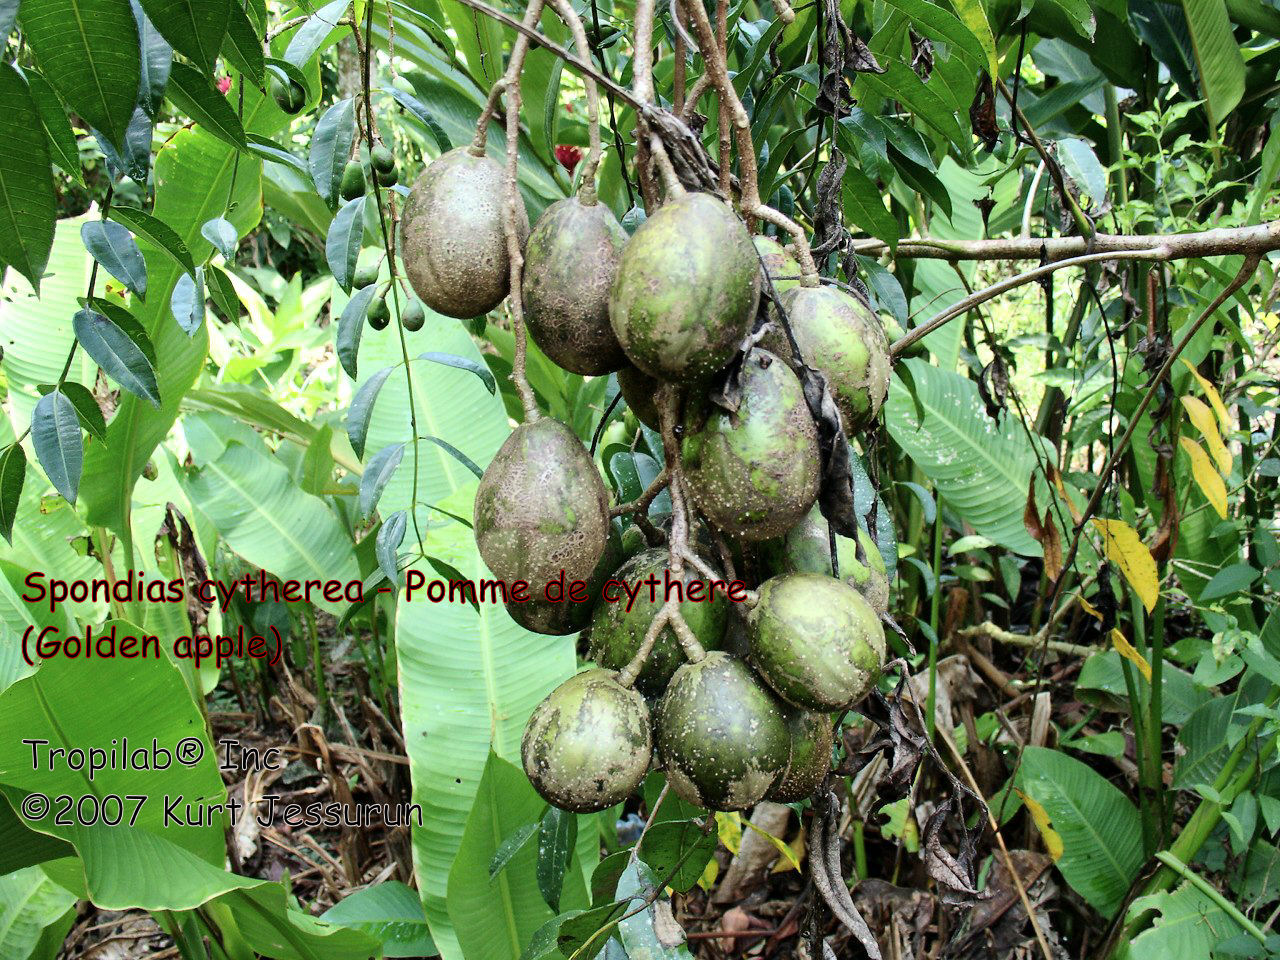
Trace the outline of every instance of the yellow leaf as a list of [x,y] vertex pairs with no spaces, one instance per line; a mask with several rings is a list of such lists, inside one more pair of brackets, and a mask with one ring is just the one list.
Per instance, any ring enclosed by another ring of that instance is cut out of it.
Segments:
[[719,863],[713,856],[708,862],[697,884],[704,890],[709,891],[714,885],[719,873]]
[[1156,563],[1150,552],[1134,529],[1121,520],[1095,518],[1092,522],[1103,537],[1105,552],[1109,560],[1116,565],[1149,612],[1153,609],[1159,593],[1159,580]]
[[1152,679],[1152,671],[1150,665],[1144,656],[1131,644],[1120,630],[1114,628],[1111,632],[1111,639],[1116,650],[1124,657],[1133,663],[1149,684]]
[[1181,360],[1198,382],[1216,412],[1224,430],[1231,430],[1231,421],[1227,410],[1217,390],[1186,358],[1182,356]]
[[1052,826],[1050,818],[1043,806],[1034,799],[1022,791],[1015,788],[1015,791],[1024,803],[1044,841],[1048,854],[1053,862],[1057,862],[1064,852],[1064,845],[1060,835]]
[[742,823],[753,831],[766,839],[776,847],[785,859],[794,869],[799,870],[800,862],[795,853],[784,841],[763,830],[748,819],[743,819]]
[[736,855],[739,850],[741,841],[743,820],[740,814],[736,812],[720,812],[715,814],[717,825],[719,841],[729,852]]
[[792,869],[799,869],[798,865],[803,861],[807,847],[807,839],[805,830],[802,822],[796,836],[788,846],[793,856],[779,860],[772,869],[773,873],[785,872]]
[[1225,477],[1230,474],[1233,460],[1232,456],[1224,444],[1218,431],[1217,426],[1209,409],[1204,403],[1193,397],[1185,396],[1180,399],[1191,421],[1203,436],[1216,462],[1219,473]]
[[1225,519],[1227,515],[1227,494],[1225,484],[1221,476],[1213,469],[1208,456],[1200,445],[1187,436],[1179,437],[1180,444],[1190,459],[1194,478],[1205,497],[1221,518]]
[[1082,596],[1080,596],[1078,601],[1084,612],[1096,618],[1099,622],[1103,622],[1104,618],[1100,611],[1099,611]]

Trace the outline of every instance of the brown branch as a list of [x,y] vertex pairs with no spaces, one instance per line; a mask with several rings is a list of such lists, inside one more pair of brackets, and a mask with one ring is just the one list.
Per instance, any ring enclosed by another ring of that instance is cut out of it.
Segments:
[[[602,148],[599,115],[599,96],[595,78],[589,73],[584,75],[584,86],[586,94],[589,143],[589,153],[583,166],[579,190],[579,198],[585,205],[594,205],[596,201],[595,177],[602,158]],[[590,60],[590,49],[582,22],[569,0],[549,0],[552,6],[569,28],[578,51],[584,60]]]

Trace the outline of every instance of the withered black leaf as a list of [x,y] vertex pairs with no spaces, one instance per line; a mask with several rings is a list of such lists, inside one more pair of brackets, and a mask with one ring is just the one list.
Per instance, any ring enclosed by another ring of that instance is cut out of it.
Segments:
[[912,52],[911,67],[924,83],[929,81],[934,65],[934,54],[932,42],[927,38],[919,36],[912,28],[909,32]]
[[988,151],[994,150],[999,140],[993,84],[985,72],[980,78],[969,112],[972,129]]

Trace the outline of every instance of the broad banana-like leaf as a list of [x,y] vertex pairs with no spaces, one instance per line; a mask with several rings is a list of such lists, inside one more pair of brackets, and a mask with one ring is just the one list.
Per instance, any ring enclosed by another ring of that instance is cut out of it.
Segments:
[[57,926],[75,903],[74,895],[48,878],[38,867],[29,867],[0,877],[0,956],[14,960],[26,960],[35,956],[46,928]]

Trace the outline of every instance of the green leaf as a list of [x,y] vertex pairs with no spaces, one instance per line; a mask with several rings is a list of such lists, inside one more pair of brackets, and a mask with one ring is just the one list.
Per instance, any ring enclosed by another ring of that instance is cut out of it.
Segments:
[[303,70],[298,66],[286,59],[268,57],[265,61],[266,69],[281,82],[287,85],[297,85],[304,93],[304,98],[308,101],[312,99],[311,84]]
[[978,41],[987,59],[987,69],[992,77],[998,75],[998,55],[993,33],[981,0],[951,0],[960,18]]
[[205,276],[209,293],[226,321],[234,323],[238,321],[240,314],[240,302],[233,283],[231,279],[223,269],[211,265],[206,269]]
[[358,354],[367,314],[368,307],[376,291],[377,283],[362,288],[354,293],[342,311],[337,328],[336,347],[339,360],[344,370],[353,380],[357,378]]
[[248,145],[242,124],[225,96],[214,87],[207,77],[185,63],[174,61],[166,93],[167,98],[181,111],[210,133],[236,149],[247,150]]
[[19,6],[19,0],[0,0],[0,34],[6,41],[12,32],[15,25]]
[[146,266],[137,244],[127,228],[116,222],[97,220],[90,220],[81,225],[81,238],[86,248],[102,267],[141,299],[145,299],[147,284]]
[[0,535],[12,545],[13,539],[12,534],[14,522],[24,484],[27,464],[25,452],[20,444],[12,443],[0,455]]
[[345,165],[350,157],[355,131],[353,99],[345,98],[330,106],[318,123],[310,146],[309,167],[312,180],[320,197],[332,204],[338,197],[338,189]]
[[398,881],[385,881],[350,894],[319,917],[321,921],[364,932],[382,944],[382,955],[389,958],[405,957],[412,958],[435,956],[437,952],[429,934],[421,903],[416,892]]
[[534,821],[520,827],[504,839],[493,855],[489,865],[489,875],[491,880],[497,877],[505,868],[515,855],[519,853],[540,830],[541,826],[541,821]]
[[573,957],[577,960],[592,960],[604,950],[617,931],[619,921],[631,906],[627,901],[606,902],[585,911],[576,911],[574,915],[561,918],[557,929],[556,942],[559,948],[559,956],[563,958]]
[[173,60],[173,48],[151,22],[138,0],[129,0],[137,27],[139,39],[141,79],[139,93],[139,104],[148,115],[155,118],[160,112]]
[[[619,935],[629,957],[651,960],[692,960],[692,956],[683,943],[669,947],[656,931],[654,906],[650,905],[638,913],[619,922]],[[630,899],[627,906],[628,913],[635,909],[653,892],[658,881],[644,863],[632,863],[623,873],[619,881],[617,897],[621,900]]]
[[350,4],[350,0],[334,0],[321,7],[307,19],[291,38],[284,54],[284,59],[298,67],[305,66],[320,48],[333,30],[337,29],[337,21],[341,19]]
[[1069,885],[1108,919],[1119,909],[1143,861],[1141,825],[1137,809],[1115,786],[1085,764],[1057,751],[1039,747],[1027,747],[1017,777],[1020,788],[1044,808],[1056,832],[1062,837],[1064,852],[1056,865]]
[[17,959],[34,957],[45,928],[54,926],[70,911],[74,917],[75,896],[69,891],[53,882],[40,868],[32,866],[7,875],[0,875],[0,956]]
[[874,259],[855,254],[859,269],[863,272],[868,285],[880,307],[888,312],[901,324],[905,324],[909,315],[909,308],[900,283],[896,276]]
[[381,388],[395,368],[387,367],[376,373],[361,385],[353,397],[346,421],[348,434],[353,449],[358,457],[363,457],[368,430],[377,398]]
[[1083,37],[1092,40],[1096,29],[1096,18],[1087,0],[1050,0],[1066,15],[1074,29]]
[[205,301],[204,268],[199,266],[193,274],[184,273],[177,281],[170,299],[170,304],[173,315],[180,328],[190,336],[194,336],[205,322]]
[[1037,461],[1026,435],[1011,416],[1003,416],[997,428],[986,415],[974,382],[915,359],[902,363],[910,372],[924,417],[919,418],[912,397],[897,375],[893,380],[886,406],[886,422],[892,438],[935,485],[939,496],[979,533],[1023,556],[1041,556],[1041,548],[1027,533],[1022,518],[1028,485]]
[[261,38],[240,3],[232,2],[229,7],[229,16],[226,35],[223,45],[223,54],[229,62],[244,74],[256,85],[261,86],[266,70]]
[[926,0],[886,0],[886,5],[900,10],[911,20],[913,28],[919,33],[932,39],[943,41],[954,51],[966,57],[974,67],[984,67],[992,77],[997,73],[997,52],[989,24],[980,3],[968,2],[964,21],[944,8]]
[[[121,0],[29,0],[20,5],[20,26],[41,70],[75,112],[93,128],[103,132],[117,147],[121,147],[133,112],[140,79],[138,31],[130,8]],[[5,130],[6,154],[16,151]],[[5,94],[4,101],[11,109],[14,100]]]
[[332,221],[326,239],[326,259],[335,281],[346,293],[351,291],[353,275],[364,234],[364,222],[363,211],[365,198],[361,196],[345,202]]
[[1245,64],[1224,0],[1182,0],[1182,7],[1185,14],[1199,71],[1199,79],[1211,125],[1217,128],[1239,103],[1245,91]]
[[698,882],[715,852],[717,844],[717,833],[704,831],[694,820],[672,820],[653,824],[645,835],[639,856],[652,871],[653,875],[664,879],[677,892],[686,892]]
[[398,550],[403,541],[407,528],[407,511],[399,510],[386,517],[379,530],[376,538],[375,551],[379,566],[388,581],[399,588],[401,580],[398,564]]
[[239,234],[234,225],[221,216],[208,220],[201,228],[201,234],[223,257],[225,262],[229,264],[234,262],[236,251],[239,241]]
[[156,355],[148,334],[131,312],[118,302],[107,298],[95,298],[91,301],[82,299],[79,301],[83,307],[99,312],[107,317],[137,344],[153,367],[156,365]]
[[178,267],[187,272],[194,272],[195,266],[191,253],[187,246],[168,224],[136,208],[113,205],[109,212],[109,217],[128,228],[135,235],[143,238],[167,255]]
[[884,74],[858,73],[858,82],[866,85],[887,99],[899,101],[926,124],[948,139],[963,153],[970,149],[970,138],[960,127],[953,110],[905,64],[892,60],[882,63],[886,69]]
[[1261,576],[1261,572],[1246,563],[1235,563],[1220,570],[1215,574],[1200,594],[1197,602],[1202,604],[1238,593],[1245,590]]
[[431,442],[443,449],[455,459],[474,474],[477,479],[482,479],[483,471],[479,466],[456,447],[440,438],[432,435],[423,435],[421,439]]
[[91,309],[78,311],[73,320],[73,326],[77,339],[88,354],[103,370],[123,388],[159,407],[160,397],[154,364],[154,352],[144,330],[139,326],[131,330],[118,325],[114,320]]
[[0,68],[0,101],[6,106],[0,113],[0,140],[5,146],[0,152],[0,262],[11,266],[24,276],[38,292],[53,242],[56,211],[54,190],[49,167],[50,160],[40,115],[26,83],[13,67],[5,65]]
[[493,375],[486,365],[473,359],[452,354],[433,351],[429,351],[419,354],[418,358],[472,372],[483,381],[491,395],[496,394],[497,384]]
[[426,128],[435,142],[439,151],[443,153],[452,149],[452,141],[432,112],[419,99],[404,91],[394,87],[387,87],[383,90],[390,95],[402,106],[417,118]]
[[55,489],[70,503],[75,503],[81,478],[83,459],[83,448],[78,415],[69,398],[59,391],[53,391],[40,399],[35,406],[31,423],[31,438],[37,459]]
[[1241,721],[1233,721],[1233,714],[1240,705],[1238,692],[1230,695],[1215,697],[1196,709],[1178,732],[1177,741],[1178,753],[1174,765],[1172,786],[1177,789],[1190,790],[1202,784],[1213,784],[1237,740],[1240,731],[1231,729]]
[[23,71],[55,164],[80,185],[84,185],[77,141],[62,101],[52,86],[39,72],[30,67]]
[[331,446],[333,435],[333,430],[329,423],[322,424],[307,446],[303,458],[300,474],[300,485],[305,492],[321,497],[328,487],[332,477],[334,462]]
[[[1136,918],[1153,910],[1158,913],[1150,927],[1127,944],[1126,956],[1132,960],[1199,960],[1211,956],[1260,956],[1268,951],[1243,954],[1227,953],[1217,950],[1228,941],[1243,932],[1243,928],[1212,899],[1188,881],[1173,890],[1138,898],[1130,905],[1129,916]],[[1256,947],[1256,941],[1249,939],[1249,943]]]
[[360,514],[367,519],[371,518],[385,488],[402,461],[406,445],[402,442],[389,445],[381,449],[371,457],[360,479],[359,492],[359,502]]
[[106,423],[102,412],[91,392],[80,383],[68,380],[56,387],[51,384],[44,384],[37,387],[42,396],[58,389],[70,399],[79,417],[81,424],[90,435],[102,442],[106,443]]
[[846,171],[843,182],[843,204],[846,216],[854,224],[874,236],[885,241],[894,250],[899,238],[898,222],[885,206],[883,192],[860,170],[851,165]]
[[139,0],[149,18],[174,49],[188,57],[206,74],[212,74],[228,28],[229,0]]
[[1268,197],[1273,186],[1280,177],[1280,127],[1273,125],[1261,154],[1260,168],[1255,183],[1253,198],[1250,204],[1248,215],[1249,224],[1259,222],[1262,205]]
[[550,806],[540,820],[536,869],[535,873],[539,890],[544,900],[553,911],[558,912],[565,877],[577,838],[578,823],[576,813]]
[[310,179],[310,173],[305,163],[299,158],[282,147],[276,141],[250,133],[246,133],[246,137],[249,151],[262,159],[287,166],[299,173],[303,178]]

